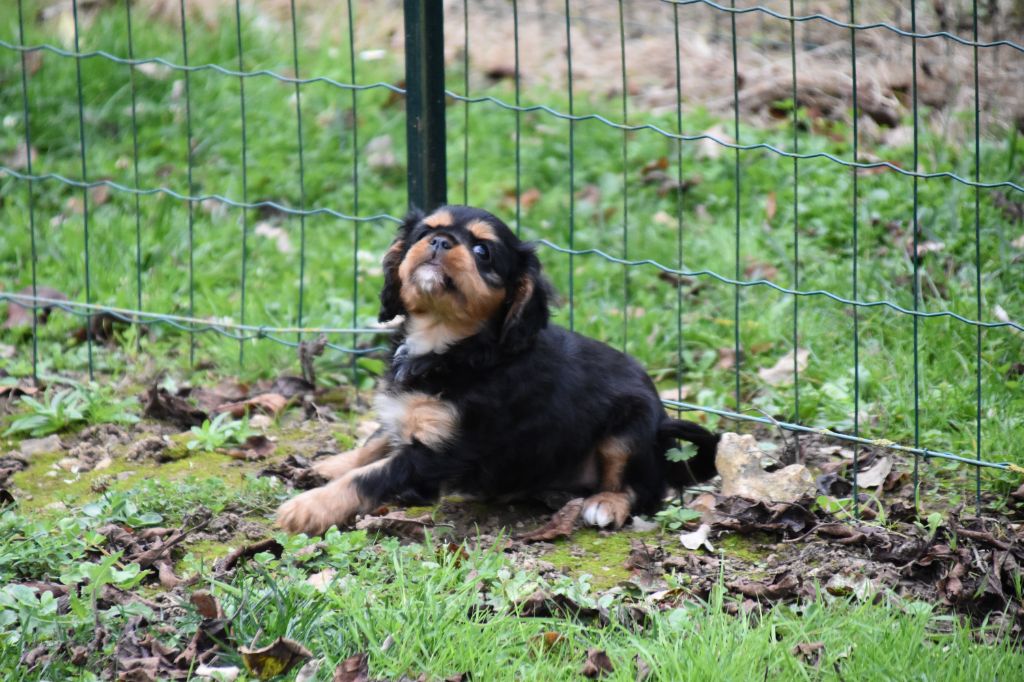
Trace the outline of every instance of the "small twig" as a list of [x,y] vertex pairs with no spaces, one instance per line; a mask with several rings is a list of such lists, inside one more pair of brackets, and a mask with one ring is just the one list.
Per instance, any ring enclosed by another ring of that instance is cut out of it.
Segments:
[[[786,436],[786,432],[775,417],[758,407],[752,407],[745,411],[754,411],[758,412],[771,422],[777,428],[780,437],[786,447],[789,447],[790,444]],[[800,462],[802,459],[799,452],[799,442],[798,439],[794,448],[795,461]]]
[[313,359],[323,354],[328,340],[325,334],[321,334],[315,341],[300,341],[298,348],[298,352],[303,378],[307,382],[314,387],[316,386],[316,377]]

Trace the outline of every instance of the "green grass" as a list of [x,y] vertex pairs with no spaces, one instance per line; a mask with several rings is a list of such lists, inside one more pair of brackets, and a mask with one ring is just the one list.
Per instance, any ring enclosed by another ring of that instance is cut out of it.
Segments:
[[[523,207],[522,236],[639,259],[734,277],[738,231],[740,280],[766,277],[782,286],[793,286],[794,217],[799,218],[799,289],[852,296],[852,172],[822,158],[799,162],[799,204],[793,216],[793,162],[766,151],[741,152],[737,178],[732,151],[704,159],[695,143],[681,145],[682,174],[698,182],[681,199],[642,182],[642,166],[664,157],[674,178],[677,144],[650,131],[627,133],[628,161],[623,174],[622,133],[593,120],[575,124],[575,214],[570,238],[568,123],[538,111],[522,115],[522,187],[540,190],[536,204]],[[241,210],[210,202],[193,205],[191,242],[187,204],[159,194],[140,198],[137,231],[134,196],[114,191],[104,203],[91,202],[88,263],[92,301],[186,315],[193,296],[195,316],[243,320],[242,270],[245,266],[244,320],[251,324],[279,326],[298,322],[299,268],[305,271],[302,323],[317,326],[367,325],[374,320],[381,271],[377,262],[394,229],[388,221],[356,223],[322,215],[304,219],[248,211],[244,238]],[[661,384],[690,386],[690,402],[735,409],[735,370],[716,367],[719,349],[732,348],[737,321],[742,349],[739,408],[839,430],[852,430],[854,393],[853,322],[850,308],[817,295],[799,299],[799,345],[812,355],[799,383],[800,414],[793,385],[770,386],[758,378],[757,369],[774,365],[793,345],[793,298],[761,285],[740,289],[736,320],[733,288],[705,276],[684,292],[680,318],[675,288],[646,265],[627,269],[595,255],[569,256],[541,247],[545,268],[572,309],[574,328],[637,354]],[[975,454],[976,330],[946,317],[918,321],[919,417],[915,424],[913,319],[879,306],[859,310],[861,435],[922,444],[934,449]],[[403,159],[404,107],[383,88],[357,93],[359,149],[353,149],[350,93],[319,83],[302,87],[306,207],[329,207],[351,215],[402,214],[405,204],[403,167],[370,167],[365,147],[375,136],[390,135],[396,158]],[[921,238],[946,244],[921,262],[921,309],[977,317],[974,282],[974,190],[946,178],[918,182]],[[912,179],[885,171],[858,177],[858,298],[912,307],[912,265],[903,245],[911,237]],[[300,205],[294,86],[261,76],[246,79],[247,197]],[[449,107],[449,195],[514,218],[513,113],[489,103],[471,105],[468,186],[462,184],[463,105]],[[200,70],[190,75],[194,165],[192,193],[243,198],[239,80]],[[92,57],[82,61],[88,175],[132,185],[129,67]],[[188,193],[182,73],[158,79],[137,72],[140,186]],[[41,70],[29,81],[36,173],[80,174],[75,61],[44,52]],[[37,280],[82,301],[85,297],[84,218],[69,207],[83,192],[54,181],[34,183]],[[1009,368],[1020,357],[1023,337],[1003,328],[981,332],[982,455],[989,459],[1022,461],[1013,437],[1024,413],[1024,395]],[[1012,240],[1018,232],[987,190],[980,192],[982,319],[991,322],[996,304],[1018,317]],[[11,290],[31,284],[27,183],[5,177],[0,216],[9,227],[0,248],[0,281]],[[246,376],[273,374],[292,361],[293,351],[266,341],[245,342],[245,366],[238,367],[239,343],[208,332],[195,337],[197,363]],[[242,24],[246,70],[290,71],[290,35],[247,17]],[[233,18],[226,17],[215,27],[191,23],[189,63],[237,67]],[[921,125],[920,168],[972,175],[973,150]],[[58,314],[42,333],[40,352],[44,371],[81,370],[86,349],[67,346],[67,333],[82,322]],[[982,144],[982,180],[995,181],[1019,175],[1024,139],[986,136]],[[337,37],[300,46],[302,73],[345,77],[346,31],[337,28]],[[136,53],[182,62],[179,32],[167,23],[137,20],[134,26]],[[103,11],[82,34],[83,48],[128,54],[123,11]],[[156,325],[141,350],[187,367],[189,336]],[[800,151],[851,157],[851,131],[835,122],[827,134],[802,132]],[[401,56],[389,53],[382,60],[358,62],[360,83],[395,82],[401,77]],[[0,51],[0,90],[5,101],[21,105],[18,54]],[[741,127],[740,140],[791,148],[789,124],[766,128]],[[139,353],[95,348],[94,361],[102,372],[128,373]],[[864,140],[860,152],[910,167],[910,147],[877,147]],[[275,241],[254,234],[259,221],[270,221],[287,231],[294,251],[280,254]],[[542,102],[567,111],[565,94],[537,87],[524,93],[524,104]],[[708,112],[688,107],[682,118],[685,132],[702,132],[717,122]],[[20,115],[0,130],[0,150],[14,150],[25,134]],[[30,371],[25,337],[6,331],[0,340],[18,344],[13,375]],[[577,110],[615,116],[619,104],[578,95]],[[29,21],[27,43],[59,42],[52,25]],[[674,129],[674,115],[636,111],[634,119]],[[0,25],[4,38],[17,43],[15,16]],[[499,82],[485,91],[509,102],[509,84]],[[344,337],[339,344],[374,343],[374,339]],[[448,74],[456,90],[462,76],[454,65]],[[353,154],[360,171],[356,208]],[[565,304],[555,317],[568,324],[570,308]],[[326,362],[342,368],[347,360],[337,355]]]
[[[336,664],[349,655],[369,651],[371,674],[390,679],[405,674],[441,677],[469,671],[475,679],[575,679],[589,647],[605,650],[616,668],[611,680],[634,680],[634,656],[642,658],[661,679],[747,679],[768,674],[774,679],[899,679],[958,680],[1007,678],[1024,663],[1020,651],[1009,643],[981,645],[984,628],[970,628],[922,603],[895,599],[881,603],[818,599],[808,603],[727,615],[731,599],[716,589],[708,602],[684,602],[659,610],[654,608],[643,627],[568,617],[529,618],[518,616],[516,604],[539,588],[565,596],[581,606],[619,612],[619,607],[643,602],[638,596],[593,593],[586,577],[551,582],[515,569],[499,551],[472,548],[466,556],[429,544],[402,546],[391,540],[370,541],[364,533],[330,531],[316,552],[296,554],[312,542],[301,537],[281,537],[286,552],[280,560],[263,553],[225,583],[215,578],[206,559],[186,559],[179,572],[200,571],[200,586],[210,589],[232,621],[232,633],[217,664],[242,666],[238,646],[266,644],[281,636],[296,640],[324,659],[319,679],[328,679]],[[19,670],[20,679],[92,679],[114,643],[103,644],[86,667],[71,666],[63,648],[44,665],[31,671],[17,668],[18,656],[41,642],[83,644],[90,642],[97,622],[114,631],[135,614],[165,625],[159,636],[166,644],[183,648],[201,621],[191,607],[158,617],[142,604],[105,608],[89,603],[87,588],[72,598],[68,611],[58,611],[50,598],[11,584],[0,590],[0,672]],[[13,510],[0,515],[0,530],[8,541],[14,527],[50,543],[38,545],[64,555],[63,579],[74,583],[84,578],[130,588],[144,578],[133,564],[118,566],[103,558],[81,561],[88,547],[101,544],[87,530],[96,522],[122,519],[73,516],[60,522],[63,530],[48,533]],[[792,653],[796,644],[823,643],[817,666]],[[327,569],[338,571],[322,591],[306,581],[308,576]],[[560,636],[552,648],[541,644],[546,632]],[[63,538],[64,549],[52,549]]]
[[[726,615],[724,595],[655,613],[643,632],[572,619],[520,619],[509,606],[544,583],[490,550],[472,550],[462,563],[426,544],[406,547],[332,531],[321,554],[294,556],[307,540],[286,537],[284,558],[263,557],[225,584],[212,577],[205,543],[177,558],[179,575],[197,570],[235,620],[236,636],[223,663],[240,663],[235,647],[290,636],[325,658],[321,679],[346,655],[369,650],[373,676],[473,674],[475,679],[575,679],[587,647],[605,648],[617,668],[611,679],[634,680],[633,657],[638,654],[664,679],[1008,679],[1024,662],[1015,643],[981,644],[992,636],[922,604],[893,599],[879,604],[818,601],[745,615]],[[522,114],[522,188],[540,192],[515,226],[514,113],[486,103],[472,105],[467,132],[460,103],[449,106],[449,197],[496,211],[528,238],[734,277],[739,246],[739,279],[764,278],[793,287],[794,223],[799,225],[799,289],[851,297],[853,261],[857,255],[860,299],[912,306],[912,263],[905,254],[913,207],[913,180],[891,172],[858,175],[858,248],[853,252],[852,172],[824,159],[801,161],[795,213],[792,161],[761,150],[734,154],[705,157],[696,143],[681,144],[682,174],[695,182],[681,200],[643,182],[643,167],[664,157],[674,178],[678,145],[650,131],[623,134],[593,120],[575,124],[574,185],[569,180],[569,123],[538,111]],[[299,271],[304,270],[302,324],[309,326],[364,326],[375,320],[380,259],[395,229],[389,220],[360,223],[323,215],[300,218],[203,202],[189,206],[164,194],[89,196],[89,249],[84,249],[83,191],[52,180],[33,183],[34,261],[27,182],[0,177],[0,290],[15,291],[37,281],[82,302],[88,281],[92,302],[275,327],[299,322]],[[679,316],[676,289],[647,264],[627,269],[595,255],[567,256],[541,246],[543,264],[565,300],[555,319],[637,354],[663,388],[683,382],[698,405],[735,408],[735,370],[717,367],[720,349],[731,347],[739,322],[741,408],[819,426],[851,430],[854,395],[853,320],[849,308],[817,295],[799,298],[799,346],[811,352],[799,384],[799,415],[793,385],[769,386],[756,375],[792,348],[793,300],[762,285],[740,289],[737,320],[733,288],[704,275],[684,288]],[[321,83],[302,86],[305,185],[300,190],[293,86],[260,76],[246,79],[247,198],[297,206],[328,207],[350,215],[401,215],[405,207],[404,106],[383,88],[360,91],[354,115],[350,93]],[[162,482],[137,473],[98,498],[86,492],[98,473],[68,486],[79,493],[65,513],[45,509],[42,483],[30,488],[38,499],[0,514],[0,583],[36,578],[132,584],[139,576],[104,557],[95,529],[106,523],[177,523],[199,505],[261,516],[283,495],[271,484],[206,475]],[[162,78],[136,73],[140,188],[167,187],[184,194],[243,197],[239,80],[206,70],[190,74],[194,175],[188,188],[185,103],[179,71]],[[245,342],[245,365],[238,366],[239,343],[212,333],[195,335],[195,365],[190,364],[189,335],[155,324],[146,336],[121,330],[115,344],[92,349],[99,376],[136,378],[163,369],[196,383],[229,373],[249,379],[296,370],[293,350],[265,340]],[[28,679],[90,679],[110,650],[98,650],[87,668],[71,667],[64,653],[32,672],[19,668],[19,656],[38,644],[88,644],[98,620],[114,632],[139,613],[160,621],[143,606],[99,608],[84,589],[63,612],[52,601],[9,585],[0,591],[0,674]],[[919,320],[920,442],[935,449],[974,454],[976,329],[946,318]],[[861,434],[909,443],[914,441],[913,320],[878,306],[859,310]],[[945,243],[921,263],[921,309],[975,316],[974,190],[946,178],[918,182],[920,238]],[[133,186],[130,69],[99,57],[81,60],[88,175]],[[42,67],[29,81],[35,173],[81,177],[75,60],[43,52]],[[1009,368],[1020,359],[1024,336],[994,328],[981,332],[982,456],[1024,462],[1016,441],[1024,411],[1024,394]],[[994,191],[979,192],[982,320],[991,321],[997,304],[1019,321],[1019,255],[1009,244],[1022,230],[999,210]],[[348,80],[346,23],[339,6],[318,17],[324,39],[300,44],[301,73]],[[70,338],[83,320],[56,312],[37,340],[43,375],[79,375],[88,365],[88,349]],[[245,69],[291,73],[290,32],[244,16]],[[0,159],[23,142],[20,56],[0,48]],[[189,25],[189,63],[238,68],[233,18]],[[920,168],[972,177],[973,148],[921,126]],[[992,134],[982,140],[982,181],[1021,177],[1024,140]],[[100,11],[81,34],[82,49],[128,55],[123,7]],[[183,62],[176,27],[138,15],[133,28],[136,54]],[[801,132],[800,151],[852,157],[851,130],[835,123],[828,134]],[[2,369],[14,378],[32,373],[31,338],[17,329],[0,331],[0,343],[16,348]],[[940,463],[925,469],[925,480],[941,476],[945,496],[969,498],[973,471]],[[389,51],[382,60],[357,62],[360,83],[399,82],[403,56]],[[741,126],[740,140],[791,148],[791,129],[783,122],[767,127]],[[42,2],[26,1],[27,43],[62,44],[57,24],[34,21]],[[592,587],[600,578],[545,585],[586,604],[603,598]],[[911,147],[882,147],[862,139],[861,152],[911,168]],[[576,92],[576,111],[619,117],[619,104]],[[389,134],[397,166],[371,166],[365,147]],[[522,100],[568,111],[566,94],[535,85]],[[349,358],[334,353],[319,360],[322,378],[346,382]],[[683,113],[683,130],[697,134],[721,121],[690,106]],[[262,220],[285,230],[294,249],[287,254],[254,230]],[[191,610],[168,617],[181,647],[199,623]],[[790,653],[797,643],[824,642],[818,668]],[[675,129],[674,113],[647,113],[632,105],[631,119]],[[321,593],[304,579],[327,566],[339,570],[335,585]],[[360,26],[358,50],[387,44],[374,26]],[[17,44],[17,17],[9,11],[0,18],[0,38]],[[552,651],[538,650],[536,637],[553,630],[565,639]],[[509,82],[473,89],[512,102]],[[985,471],[986,487],[1005,491],[1017,481]],[[381,368],[378,360],[360,363],[360,382]],[[457,64],[447,72],[453,90],[462,88]],[[462,143],[469,137],[469,168],[462,167]],[[338,337],[343,346],[381,339]],[[177,461],[162,470],[189,471],[191,463]]]
[[102,424],[106,423],[125,424],[138,422],[135,412],[139,407],[137,399],[117,396],[111,387],[94,384],[74,385],[70,388],[49,388],[41,397],[23,396],[20,400],[25,413],[12,419],[9,427],[3,432],[3,436],[27,436],[38,437],[59,432],[87,424]]

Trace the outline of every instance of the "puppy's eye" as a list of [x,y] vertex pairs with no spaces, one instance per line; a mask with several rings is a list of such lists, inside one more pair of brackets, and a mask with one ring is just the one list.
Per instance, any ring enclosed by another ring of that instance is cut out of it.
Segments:
[[490,258],[490,252],[487,246],[483,244],[475,244],[472,248],[473,253],[477,256],[484,261],[488,261]]

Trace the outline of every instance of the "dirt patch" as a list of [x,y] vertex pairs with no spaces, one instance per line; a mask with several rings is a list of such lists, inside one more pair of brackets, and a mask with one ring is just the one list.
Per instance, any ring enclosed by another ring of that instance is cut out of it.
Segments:
[[[621,98],[624,83],[630,98],[629,110],[674,110],[676,103],[676,29],[673,3],[626,3],[621,40],[625,46],[625,75],[620,47],[619,9],[615,3],[592,3],[572,9],[573,86],[577,91]],[[763,122],[787,115],[776,106],[793,97],[790,22],[758,12],[735,15],[738,99],[742,117]],[[703,4],[678,6],[681,83],[685,109],[701,106],[721,116],[733,110],[732,15]],[[857,93],[867,135],[881,139],[911,111],[913,41],[890,30],[877,28],[857,32]],[[850,30],[813,18],[795,24],[796,99],[815,116],[842,119],[852,106],[853,87]],[[945,38],[917,39],[917,86],[920,103],[934,109],[933,125],[960,130],[964,125],[948,117],[953,112],[973,109],[973,49]],[[518,2],[519,64],[522,88],[537,84],[564,91],[568,83],[564,4],[547,0]],[[508,3],[482,2],[470,7],[468,39],[472,89],[478,91],[496,79],[514,77],[516,61],[512,13]],[[1024,63],[1019,52],[1006,48],[979,48],[979,84],[984,125],[999,128],[1020,124],[1024,111]],[[959,3],[933,3],[919,8],[916,33],[944,31],[970,41],[973,27],[970,11]],[[991,3],[979,16],[979,41],[1018,40],[1024,17],[1018,3]],[[446,2],[446,53],[453,68],[459,66],[466,41],[461,2]],[[857,24],[884,22],[903,31],[911,31],[910,14],[903,6],[858,7]],[[848,23],[848,3],[827,0],[797,9],[798,15],[817,13]],[[783,1],[756,3],[787,16],[790,8]]]

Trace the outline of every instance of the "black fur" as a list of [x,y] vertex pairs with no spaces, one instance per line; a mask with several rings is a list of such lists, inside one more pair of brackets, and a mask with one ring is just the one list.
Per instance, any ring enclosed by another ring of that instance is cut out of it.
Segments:
[[[604,344],[548,323],[548,307],[551,290],[531,245],[521,243],[501,221],[482,210],[465,207],[446,207],[456,220],[450,232],[465,240],[459,229],[471,220],[484,220],[492,226],[502,242],[484,266],[502,280],[508,295],[500,311],[476,333],[441,352],[411,358],[405,349],[404,329],[396,336],[386,392],[396,395],[412,391],[436,396],[454,406],[460,418],[455,438],[435,452],[416,440],[397,449],[386,466],[359,476],[356,483],[363,498],[380,501],[398,496],[422,499],[450,490],[492,498],[529,495],[556,489],[588,494],[599,492],[595,479],[584,475],[597,445],[611,436],[632,445],[623,482],[634,494],[633,512],[652,513],[659,508],[669,488],[712,478],[718,437],[697,424],[668,417],[652,382],[638,361]],[[381,295],[381,320],[405,313],[399,295],[398,252],[390,252],[385,264],[386,283]],[[422,214],[414,213],[402,224],[395,242],[402,242],[402,256],[422,234]],[[697,444],[698,455],[686,463],[669,463],[664,455],[680,438]]]

